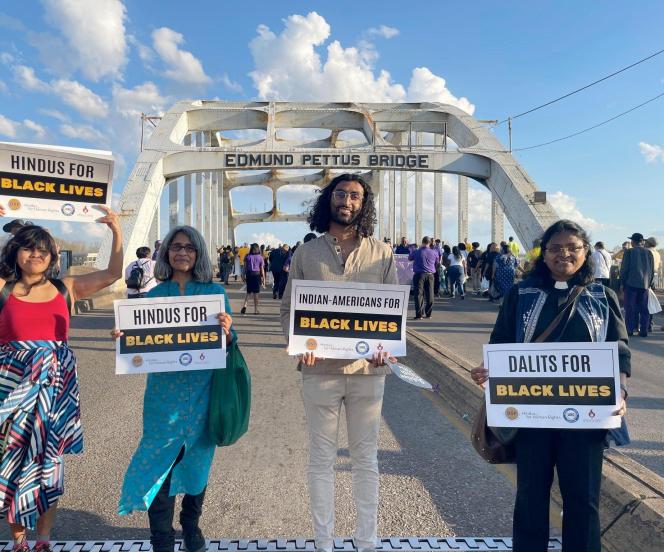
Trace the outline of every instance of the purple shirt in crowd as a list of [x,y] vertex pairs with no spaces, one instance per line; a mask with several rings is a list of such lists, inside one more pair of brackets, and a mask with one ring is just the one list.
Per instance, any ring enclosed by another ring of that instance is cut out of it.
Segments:
[[438,251],[427,246],[423,246],[409,254],[409,260],[414,261],[413,268],[414,273],[435,273],[436,269],[435,265],[440,260],[440,255]]
[[264,262],[263,257],[259,254],[250,254],[245,257],[245,267],[248,272],[260,272],[261,268],[264,266]]

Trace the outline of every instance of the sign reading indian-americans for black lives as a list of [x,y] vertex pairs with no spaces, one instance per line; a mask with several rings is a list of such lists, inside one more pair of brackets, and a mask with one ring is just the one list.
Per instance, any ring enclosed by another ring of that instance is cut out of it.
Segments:
[[606,343],[540,343],[484,345],[484,365],[490,372],[485,391],[488,425],[495,427],[529,427],[575,429],[604,429],[620,427],[620,417],[615,415],[621,401],[617,342]]
[[92,222],[105,215],[98,205],[111,205],[114,160],[110,152],[68,147],[0,142],[0,202],[5,208],[7,217],[84,222]]
[[370,357],[377,352],[388,352],[396,357],[406,355],[406,321],[409,292],[409,286],[381,284],[367,284],[355,282],[327,282],[303,280],[292,280],[291,311],[288,352],[292,355],[313,352],[317,357],[326,358],[353,359]]
[[226,339],[217,317],[218,313],[224,312],[224,295],[206,295],[118,300],[114,301],[115,326],[124,333],[116,342],[116,374],[183,371],[226,368]]

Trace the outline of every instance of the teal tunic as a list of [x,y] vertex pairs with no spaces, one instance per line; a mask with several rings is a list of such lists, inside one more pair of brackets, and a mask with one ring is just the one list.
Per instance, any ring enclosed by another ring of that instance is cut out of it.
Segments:
[[[124,516],[135,510],[147,511],[172,467],[170,496],[182,493],[193,495],[200,494],[206,487],[216,445],[207,435],[207,420],[212,370],[148,373],[143,408],[143,436],[126,472],[117,513]],[[186,284],[185,292],[187,296],[200,295],[225,294],[225,312],[231,313],[228,297],[223,287],[215,283],[192,282]],[[178,284],[167,280],[149,291],[147,297],[180,296]],[[183,446],[185,451],[181,461],[173,468],[174,463]],[[231,329],[233,339],[236,339],[235,329]]]

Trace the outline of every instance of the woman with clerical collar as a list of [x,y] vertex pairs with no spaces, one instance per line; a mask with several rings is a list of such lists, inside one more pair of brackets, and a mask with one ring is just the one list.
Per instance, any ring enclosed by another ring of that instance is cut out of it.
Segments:
[[[631,371],[627,332],[616,295],[611,289],[593,281],[592,250],[588,234],[576,222],[560,220],[547,229],[542,237],[541,252],[523,281],[513,286],[506,295],[490,338],[490,343],[526,343],[535,341],[549,326],[566,304],[570,294],[577,285],[581,288],[571,315],[560,323],[543,341],[549,342],[618,342],[621,389],[621,408],[616,414],[625,415],[627,394],[626,381]],[[513,552],[543,552],[548,549],[549,531],[549,505],[554,465],[557,471],[563,503],[563,546],[569,551],[601,552],[599,501],[603,455],[607,430],[519,428],[515,440],[517,475],[517,490],[513,523]],[[483,365],[471,371],[471,377],[479,386],[488,379],[488,372]]]

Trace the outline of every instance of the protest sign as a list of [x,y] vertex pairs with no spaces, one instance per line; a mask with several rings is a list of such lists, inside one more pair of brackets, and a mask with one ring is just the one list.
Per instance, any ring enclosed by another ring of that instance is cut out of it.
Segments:
[[125,333],[116,341],[116,374],[126,374],[226,368],[226,340],[216,315],[224,310],[224,295],[206,295],[201,296],[184,296],[118,300],[114,301],[115,327]]
[[366,284],[355,282],[341,282],[292,280],[291,313],[288,351],[291,356],[311,351],[319,357],[353,359],[369,357],[380,351],[386,351],[395,356],[406,355],[406,338],[405,334],[409,292],[408,286],[380,284]]
[[525,427],[586,429],[615,428],[620,426],[620,417],[612,414],[618,409],[621,399],[617,342],[605,343],[529,343],[484,345],[484,365],[490,371],[485,394],[488,425],[496,427]]
[[0,142],[0,201],[5,207],[7,217],[85,222],[92,222],[105,215],[98,205],[110,206],[112,194],[113,158],[110,152],[68,147]]

